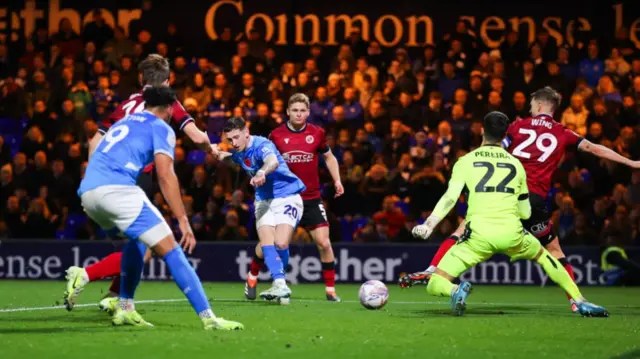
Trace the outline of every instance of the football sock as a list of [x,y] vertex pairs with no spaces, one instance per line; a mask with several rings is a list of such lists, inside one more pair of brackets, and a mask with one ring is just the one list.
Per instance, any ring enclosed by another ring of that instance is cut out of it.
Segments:
[[[572,266],[565,257],[559,259],[558,260],[560,263],[565,269],[573,281],[575,282],[575,277]],[[572,299],[570,294],[568,293],[566,293],[568,299]]]
[[164,259],[176,284],[185,295],[197,314],[204,319],[211,309],[203,288],[201,283],[195,271],[187,259],[181,247],[176,247],[165,255]]
[[557,259],[556,259],[544,248],[542,255],[538,258],[536,262],[541,265],[551,280],[552,280],[568,293],[571,299],[578,301],[583,297],[579,289],[569,274]]
[[270,245],[264,246],[263,244],[262,249],[263,253],[265,262],[271,274],[272,279],[284,279],[285,275],[284,273],[282,261],[277,252],[274,245]]
[[458,287],[445,278],[439,275],[434,273],[431,277],[428,284],[426,289],[428,294],[436,296],[451,297],[452,293]]
[[257,277],[265,262],[264,259],[259,257],[255,254],[254,255],[250,265],[250,275],[254,277]]
[[440,261],[452,246],[456,244],[458,237],[456,236],[450,236],[442,242],[436,253],[432,259],[430,265],[433,266],[437,267]]
[[322,275],[325,282],[326,290],[326,291],[330,291],[335,292],[335,262],[331,262],[325,263],[323,261],[322,266]]
[[144,250],[147,248],[142,249],[138,244],[138,240],[129,240],[125,245],[122,252],[121,271],[120,294],[120,299],[133,299],[135,291],[140,281],[144,264]]
[[107,256],[100,261],[92,265],[85,267],[89,280],[92,281],[98,280],[110,277],[118,276],[121,270],[121,266],[122,252],[116,252]]
[[290,251],[288,246],[284,249],[276,248],[276,250],[280,258],[281,258],[283,269],[286,275],[286,273],[288,268],[289,258]]
[[120,292],[120,285],[121,277],[120,275],[116,275],[112,280],[111,284],[109,288],[109,293],[116,294],[117,296]]

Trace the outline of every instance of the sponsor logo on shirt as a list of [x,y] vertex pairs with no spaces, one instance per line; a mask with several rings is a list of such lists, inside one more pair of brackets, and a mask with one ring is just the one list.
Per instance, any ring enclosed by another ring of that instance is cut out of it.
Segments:
[[282,154],[283,159],[288,163],[308,163],[313,161],[314,159],[314,155],[315,154],[302,151],[299,151],[295,150],[297,151],[292,151]]
[[309,134],[306,138],[306,142],[309,144],[312,144],[314,141],[314,137],[310,135]]

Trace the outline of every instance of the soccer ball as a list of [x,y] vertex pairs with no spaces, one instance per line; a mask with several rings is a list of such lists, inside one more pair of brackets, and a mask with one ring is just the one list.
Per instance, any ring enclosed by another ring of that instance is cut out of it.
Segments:
[[366,308],[371,310],[380,309],[387,303],[389,296],[388,290],[385,284],[380,281],[376,280],[369,280],[360,286],[359,295],[360,303]]

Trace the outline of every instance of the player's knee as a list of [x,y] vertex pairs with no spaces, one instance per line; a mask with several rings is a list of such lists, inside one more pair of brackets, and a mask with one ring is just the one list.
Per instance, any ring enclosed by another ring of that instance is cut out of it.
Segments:
[[321,253],[325,253],[331,251],[332,249],[331,243],[329,237],[324,237],[320,238],[316,238],[316,244],[318,249]]
[[552,241],[548,244],[545,247],[553,257],[558,259],[561,258],[565,257],[565,255],[562,250],[560,246],[557,237],[556,239]]
[[277,239],[275,242],[275,247],[278,249],[283,250],[288,248],[289,246],[288,242],[287,240],[283,240]]

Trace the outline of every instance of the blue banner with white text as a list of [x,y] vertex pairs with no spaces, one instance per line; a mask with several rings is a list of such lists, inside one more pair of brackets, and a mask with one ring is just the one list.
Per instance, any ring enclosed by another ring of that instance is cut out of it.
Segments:
[[[121,248],[123,242],[53,241],[2,241],[0,245],[0,279],[60,280],[64,278],[64,270],[70,266],[86,266]],[[396,282],[402,272],[412,272],[425,269],[437,249],[435,245],[409,244],[334,244],[338,282],[347,283],[358,283],[372,279],[390,283]],[[230,242],[226,243],[200,243],[189,259],[203,281],[237,282],[245,280],[256,243],[246,242]],[[507,256],[498,255],[463,274],[462,278],[478,284],[488,284],[545,285],[551,283],[542,268],[533,262],[523,261],[510,262]],[[321,264],[315,245],[292,245],[290,265],[286,278],[294,283],[322,282]],[[569,248],[564,249],[568,259],[573,267],[578,285],[603,285],[604,281],[600,277],[600,251],[595,248]],[[161,258],[153,258],[142,273],[145,280],[170,280],[169,272]],[[628,250],[630,258],[640,258],[640,248]],[[267,280],[270,276],[264,271],[259,279]]]

